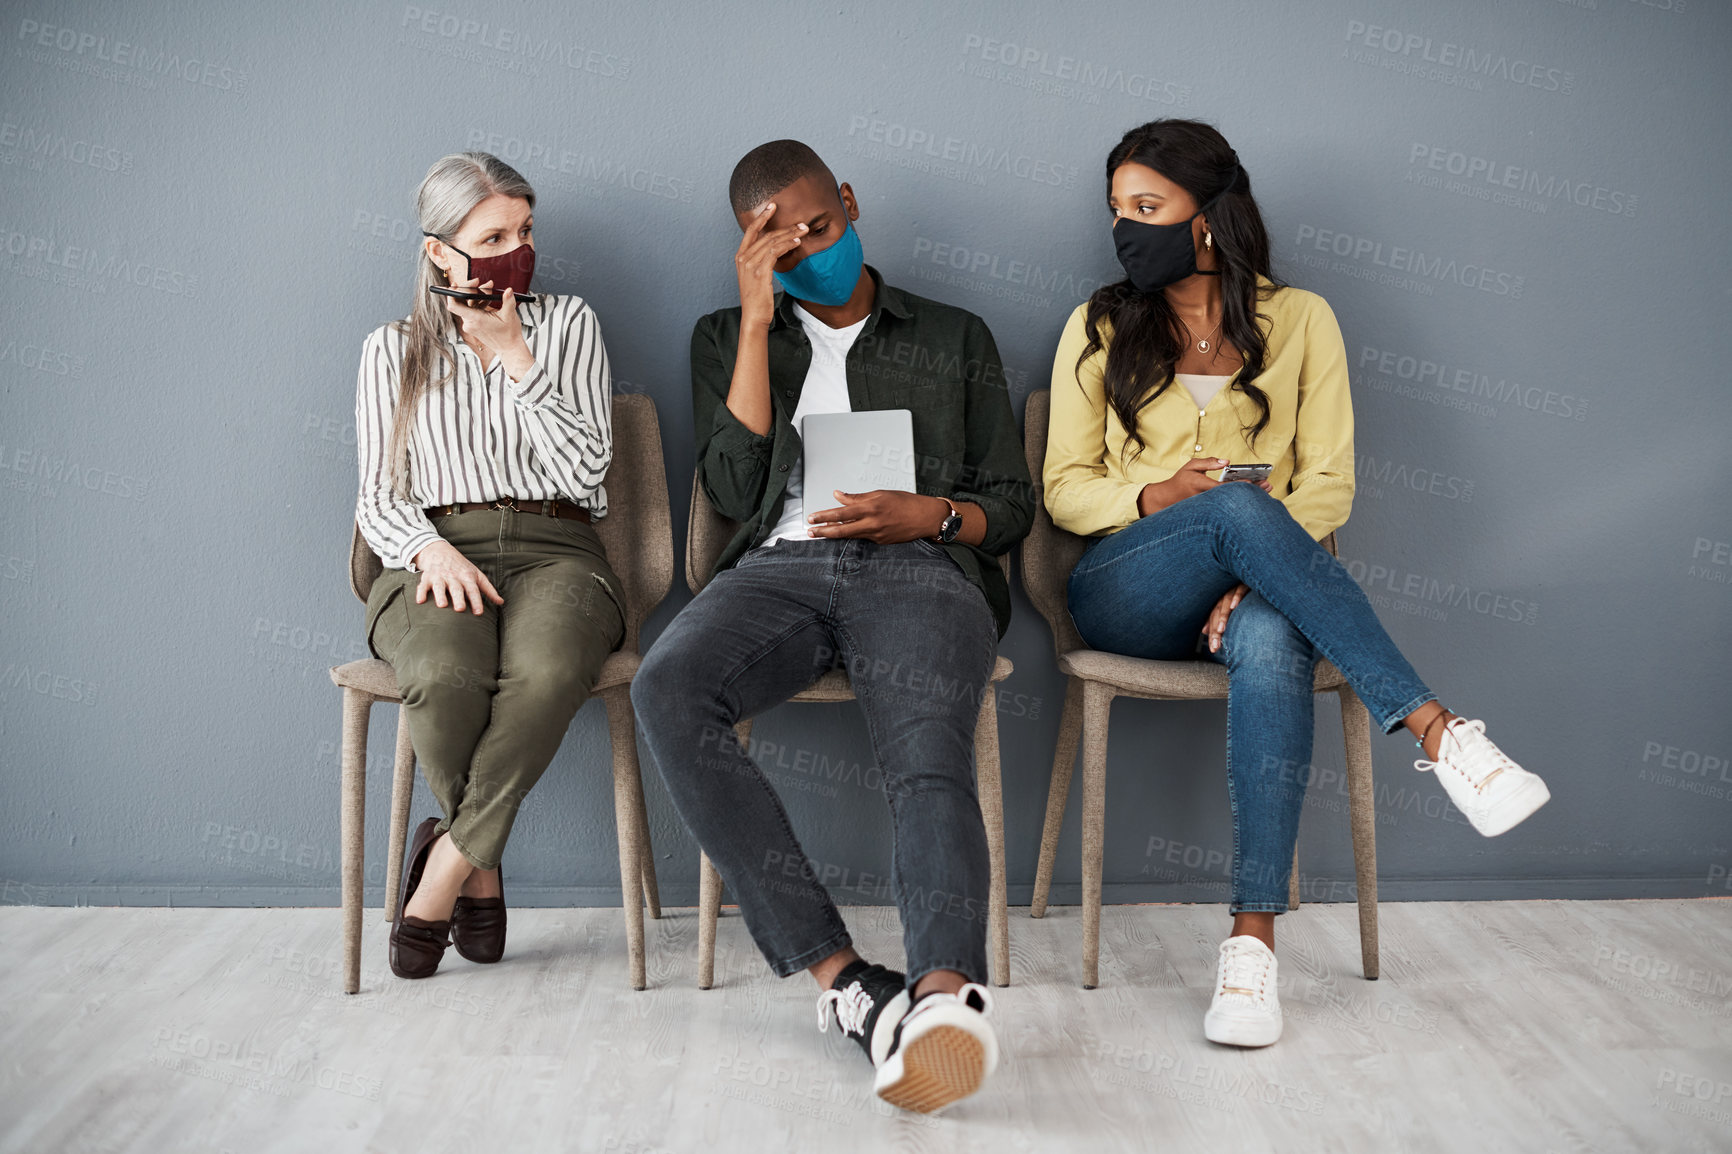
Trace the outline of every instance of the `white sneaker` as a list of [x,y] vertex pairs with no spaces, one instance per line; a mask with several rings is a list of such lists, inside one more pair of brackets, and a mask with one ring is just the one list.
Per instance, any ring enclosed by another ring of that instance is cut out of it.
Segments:
[[1439,744],[1439,761],[1417,760],[1414,767],[1422,772],[1434,770],[1447,795],[1478,832],[1487,837],[1497,836],[1519,824],[1549,800],[1549,790],[1541,778],[1517,765],[1484,735],[1485,722],[1457,717],[1447,723]]
[[1204,1036],[1212,1042],[1245,1047],[1267,1046],[1278,1040],[1282,1033],[1283,1021],[1277,994],[1277,961],[1273,952],[1261,940],[1249,935],[1236,935],[1221,944],[1216,988],[1204,1022]]
[[897,1024],[887,1055],[878,1065],[873,1088],[880,1098],[904,1109],[928,1114],[977,1091],[996,1066],[998,1057],[995,1033],[986,1018],[993,1004],[990,992],[978,983],[966,983],[958,993],[930,993],[919,998]]

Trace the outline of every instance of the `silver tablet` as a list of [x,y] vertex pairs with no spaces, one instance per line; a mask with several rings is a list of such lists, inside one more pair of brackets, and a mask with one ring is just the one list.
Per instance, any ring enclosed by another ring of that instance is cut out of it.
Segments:
[[911,412],[908,408],[808,415],[802,419],[800,432],[803,444],[803,510],[806,515],[838,506],[832,490],[855,493],[881,489],[916,492],[916,475]]

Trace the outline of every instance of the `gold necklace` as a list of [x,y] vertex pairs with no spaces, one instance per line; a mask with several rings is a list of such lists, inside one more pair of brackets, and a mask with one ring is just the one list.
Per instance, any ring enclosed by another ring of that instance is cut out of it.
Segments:
[[[1218,322],[1205,338],[1196,341],[1198,352],[1207,353],[1212,349],[1208,338],[1215,336],[1224,321],[1224,312],[1222,320]],[[1181,322],[1186,329],[1187,335],[1196,340],[1194,332],[1181,316]]]

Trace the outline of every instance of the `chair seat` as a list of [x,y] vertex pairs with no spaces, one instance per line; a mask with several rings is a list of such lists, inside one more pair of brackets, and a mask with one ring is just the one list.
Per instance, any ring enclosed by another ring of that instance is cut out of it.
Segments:
[[[793,696],[790,700],[798,702],[818,702],[829,703],[850,701],[854,699],[854,693],[845,671],[839,668],[828,671],[809,687]],[[997,656],[990,680],[994,684],[1001,682],[1010,676],[1014,669],[1013,663],[1007,657]]]
[[595,693],[631,682],[642,661],[641,653],[621,651],[612,652],[605,660],[599,672],[597,681],[591,692]]
[[[1057,660],[1061,671],[1084,680],[1108,684],[1126,695],[1158,699],[1218,699],[1227,697],[1229,681],[1227,667],[1211,661],[1163,661],[1138,658],[1089,649],[1078,649],[1065,654]],[[1345,684],[1345,678],[1333,664],[1320,657],[1315,668],[1314,691],[1332,691]]]
[[345,689],[356,689],[367,693],[378,699],[391,702],[400,702],[401,698],[394,670],[390,663],[380,659],[370,658],[355,661],[331,668],[329,672],[332,680],[338,687]]
[[[361,690],[380,700],[397,703],[402,699],[393,667],[382,659],[364,659],[331,668],[329,672],[334,683],[341,688]],[[640,653],[622,651],[614,651],[603,662],[593,694],[631,681],[642,661]]]

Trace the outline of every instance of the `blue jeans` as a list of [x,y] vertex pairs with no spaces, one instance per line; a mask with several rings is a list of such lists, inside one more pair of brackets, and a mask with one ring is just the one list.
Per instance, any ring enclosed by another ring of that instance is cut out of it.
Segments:
[[[1069,577],[1068,606],[1077,629],[1090,648],[1156,660],[1214,659],[1229,669],[1227,762],[1235,841],[1231,911],[1278,912],[1286,910],[1288,882],[1312,750],[1314,668],[1319,652],[1338,667],[1384,733],[1393,732],[1407,715],[1434,698],[1384,630],[1365,595],[1343,566],[1305,532],[1279,501],[1251,483],[1235,482],[1217,486],[1146,517],[1090,545]],[[1220,649],[1211,655],[1200,632],[1218,599],[1241,582],[1250,589],[1229,617]]]
[[[933,970],[948,969],[984,984],[989,887],[988,851],[974,775],[974,732],[996,654],[997,626],[985,598],[938,545],[924,540],[884,545],[853,539],[810,539],[752,549],[713,579],[675,618],[647,654],[631,688],[639,724],[676,808],[739,903],[746,927],[775,973],[787,977],[852,944],[824,882],[867,896],[884,888],[850,867],[811,861],[804,853],[771,781],[739,745],[732,726],[791,697],[834,667],[846,669],[866,722],[877,764],[859,783],[886,796],[894,829],[890,883],[903,925],[908,987]],[[852,785],[841,785],[836,801],[845,808],[865,802]]]

